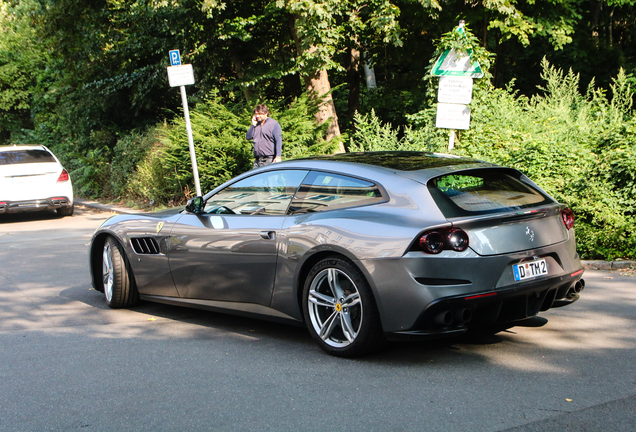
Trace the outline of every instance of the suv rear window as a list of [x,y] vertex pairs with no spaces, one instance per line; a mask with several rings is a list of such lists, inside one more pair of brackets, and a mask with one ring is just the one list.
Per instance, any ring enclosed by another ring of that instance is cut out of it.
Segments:
[[554,202],[551,198],[521,179],[521,174],[516,172],[502,169],[489,169],[487,170],[474,170],[450,174],[435,178],[428,182],[428,188],[441,211],[447,217],[455,217],[502,212],[527,208]]
[[45,163],[56,162],[52,154],[43,149],[30,149],[26,150],[20,150],[0,151],[0,165],[26,164],[29,163]]

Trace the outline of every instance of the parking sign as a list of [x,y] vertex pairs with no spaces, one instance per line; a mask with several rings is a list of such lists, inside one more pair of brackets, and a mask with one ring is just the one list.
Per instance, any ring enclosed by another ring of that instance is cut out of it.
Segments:
[[171,66],[177,66],[181,65],[180,55],[179,50],[170,50],[169,53],[169,57]]

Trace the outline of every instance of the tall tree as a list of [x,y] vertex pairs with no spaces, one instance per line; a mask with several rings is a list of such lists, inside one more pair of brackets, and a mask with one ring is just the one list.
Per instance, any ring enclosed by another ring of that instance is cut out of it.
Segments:
[[0,1],[0,32],[2,36],[0,40],[0,141],[20,140],[22,131],[34,128],[31,116],[32,99],[40,75],[47,65],[49,60],[49,55],[42,45],[38,43],[35,32],[28,14],[39,6],[36,2],[24,1],[19,3]]

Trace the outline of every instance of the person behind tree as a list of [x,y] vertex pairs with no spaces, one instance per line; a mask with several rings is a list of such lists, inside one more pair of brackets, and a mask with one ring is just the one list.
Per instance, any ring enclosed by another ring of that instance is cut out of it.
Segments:
[[254,161],[253,168],[264,166],[273,163],[281,161],[282,147],[282,132],[280,124],[275,120],[269,117],[269,110],[265,104],[258,104],[254,109],[250,127],[247,132],[246,138],[253,141],[253,145]]

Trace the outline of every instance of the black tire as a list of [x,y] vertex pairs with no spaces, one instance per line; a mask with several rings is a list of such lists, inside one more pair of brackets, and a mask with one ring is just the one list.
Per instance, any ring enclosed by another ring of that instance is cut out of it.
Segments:
[[105,296],[108,306],[115,309],[129,307],[139,302],[139,297],[130,268],[128,261],[121,245],[114,237],[109,236],[104,243],[101,278]]
[[306,280],[303,292],[303,311],[309,332],[323,350],[332,355],[342,357],[355,357],[375,351],[381,348],[385,341],[375,300],[368,283],[359,269],[349,261],[340,257],[330,257],[320,261],[311,269]]
[[66,207],[57,208],[56,211],[58,215],[58,216],[63,217],[68,216],[72,216],[74,212],[74,203],[73,205]]

